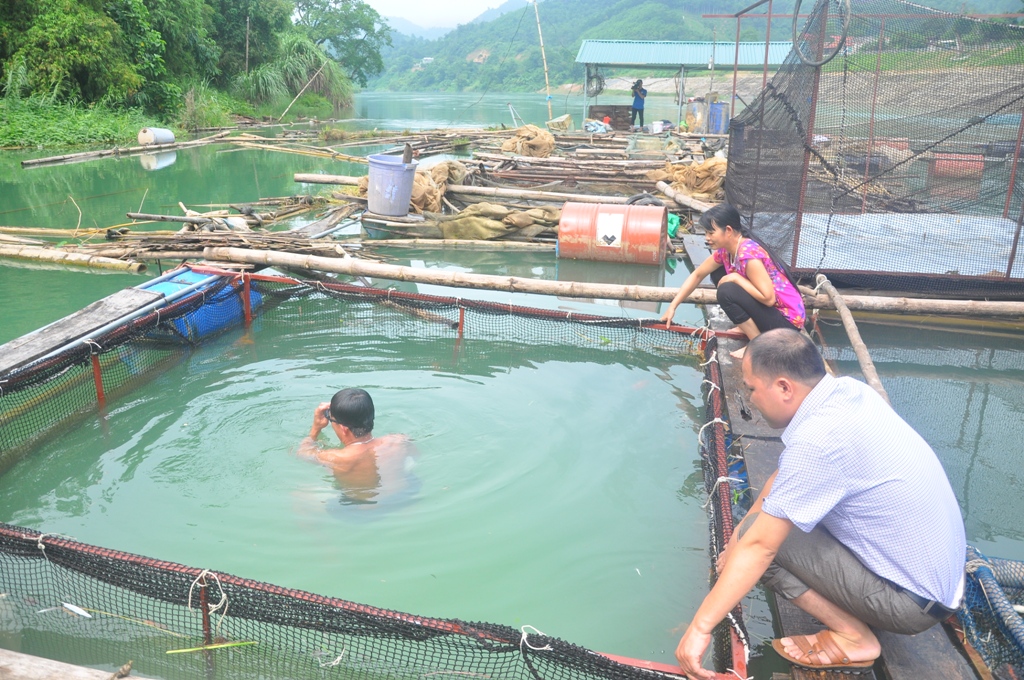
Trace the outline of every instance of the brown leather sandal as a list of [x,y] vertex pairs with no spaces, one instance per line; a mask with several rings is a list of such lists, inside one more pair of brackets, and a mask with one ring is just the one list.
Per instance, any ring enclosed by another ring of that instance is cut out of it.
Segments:
[[[772,647],[783,659],[792,664],[806,669],[822,671],[837,671],[853,674],[870,673],[875,661],[851,661],[834,640],[832,632],[827,629],[817,633],[817,642],[811,643],[809,636],[798,635],[788,636],[801,651],[801,655],[797,657],[791,656],[785,652],[781,639],[772,640]],[[822,663],[819,656],[823,655],[828,659],[828,663]]]

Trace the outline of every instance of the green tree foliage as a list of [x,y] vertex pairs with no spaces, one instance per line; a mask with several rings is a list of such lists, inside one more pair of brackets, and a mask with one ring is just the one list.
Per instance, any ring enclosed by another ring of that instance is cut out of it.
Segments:
[[31,22],[13,40],[12,61],[23,61],[29,73],[31,90],[38,93],[50,92],[62,97],[91,102],[100,100],[123,101],[139,93],[146,81],[131,62],[132,50],[117,23],[96,6],[71,0],[42,0],[35,5],[35,12],[22,15]]
[[277,58],[280,46],[280,35],[291,28],[292,3],[287,0],[205,0],[212,11],[212,36],[221,50],[218,65],[218,74],[214,82],[222,86],[228,86],[238,75],[246,73],[247,18],[248,22],[248,66],[250,70]]
[[375,10],[360,0],[296,0],[296,26],[317,45],[324,47],[341,63],[350,77],[365,86],[369,77],[379,74],[383,69],[381,49],[392,44],[390,28]]
[[189,78],[211,78],[216,74],[220,51],[213,37],[213,26],[214,8],[200,0],[143,0],[150,13],[150,24],[161,36],[165,44],[164,59],[168,73],[172,77],[179,80]]

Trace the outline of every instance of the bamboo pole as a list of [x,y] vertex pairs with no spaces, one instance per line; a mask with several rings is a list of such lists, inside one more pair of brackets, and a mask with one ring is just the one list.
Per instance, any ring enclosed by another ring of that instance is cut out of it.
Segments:
[[541,53],[544,71],[546,88],[546,97],[548,113],[548,120],[551,120],[553,116],[552,112],[551,93],[548,65],[546,58],[546,54],[545,49],[538,6],[538,0],[533,0]]
[[294,173],[294,181],[297,183],[338,185],[357,186],[361,178],[356,176],[333,175],[301,173]]
[[[204,250],[206,258],[275,266],[289,266],[347,274],[440,285],[576,297],[649,301],[671,301],[678,289],[655,287],[544,281],[529,279],[436,271],[366,263],[355,260],[343,260],[270,251],[250,251],[243,249],[215,247]],[[887,298],[875,296],[843,296],[848,309],[878,312],[984,317],[1024,317],[1024,301],[988,301]],[[715,289],[698,289],[685,301],[696,304],[718,304]],[[816,296],[805,296],[805,304],[810,309],[836,309],[826,293]]]
[[118,149],[84,152],[44,158],[24,160],[21,164],[23,168],[36,167],[42,165],[60,163],[79,160],[87,160],[116,155],[126,155],[142,153],[150,153],[155,151],[179,149],[208,144],[219,140],[227,136],[231,132],[224,132],[204,138],[187,142],[141,146]]
[[886,402],[891,403],[868,351],[850,311],[842,297],[824,275],[819,274],[816,280],[818,287],[824,290],[835,306],[841,318],[842,322],[855,353],[866,381]]
[[[842,297],[848,308],[853,311],[878,312],[903,315],[908,314],[977,317],[1024,317],[1024,301],[1000,301],[948,300],[900,297],[848,295]],[[836,307],[825,293],[815,296],[804,296],[806,308],[832,309]]]
[[[599,195],[574,194],[492,187],[481,187],[457,185],[448,185],[447,193],[459,195],[516,198],[554,202],[570,201],[588,203],[625,204],[628,197]],[[358,184],[360,178],[351,176],[312,174],[295,173],[294,180],[299,183],[343,185],[353,186]]]
[[[647,301],[670,301],[676,294],[675,288],[554,281],[421,269],[403,266],[378,264],[355,259],[340,259],[298,255],[273,251],[249,251],[242,248],[206,248],[203,255],[208,259],[282,267],[290,267],[331,272],[355,276],[363,276],[402,281],[468,288],[553,295],[569,297]],[[715,290],[696,290],[687,301],[701,304],[714,303],[716,299]]]
[[555,250],[555,244],[528,242],[480,240],[438,239],[429,239],[417,238],[415,239],[394,239],[364,240],[359,243],[364,248],[370,248],[379,246],[386,247],[429,248],[441,248],[471,250],[502,251],[509,250],[537,252],[551,252]]
[[676,191],[664,181],[660,181],[655,184],[656,188],[680,206],[680,207],[692,209],[702,213],[713,207],[713,205],[690,197],[681,192]]
[[26,246],[6,246],[0,245],[0,257],[8,257],[18,259],[65,264],[70,264],[102,269],[140,273],[145,272],[147,268],[144,263],[125,261],[65,251],[53,248]]
[[199,225],[211,222],[214,218],[213,216],[205,217],[188,216],[166,215],[149,214],[141,213],[131,213],[126,213],[127,217],[134,220],[140,220],[158,222],[176,222],[194,224]]

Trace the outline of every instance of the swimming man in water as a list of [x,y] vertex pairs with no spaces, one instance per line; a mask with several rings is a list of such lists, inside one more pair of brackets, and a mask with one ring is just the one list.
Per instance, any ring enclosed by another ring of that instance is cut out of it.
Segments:
[[[408,467],[416,451],[407,437],[395,434],[374,437],[372,433],[375,413],[372,399],[364,389],[350,388],[338,391],[330,402],[320,403],[316,408],[310,434],[301,441],[297,454],[301,457],[314,460],[330,468],[344,494],[343,504],[374,504],[385,497],[395,494],[407,487],[409,483]],[[322,448],[317,442],[320,432],[330,426],[342,444],[342,448]]]

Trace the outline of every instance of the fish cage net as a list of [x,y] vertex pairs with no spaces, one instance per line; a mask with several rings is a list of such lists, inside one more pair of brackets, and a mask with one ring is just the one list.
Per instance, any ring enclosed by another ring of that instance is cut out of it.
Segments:
[[731,122],[726,199],[737,207],[754,234],[806,281],[822,271],[838,285],[963,297],[977,295],[1024,297],[1024,244],[1020,243],[1024,213],[1024,119],[1024,27],[942,12],[899,0],[818,0],[796,36],[793,49],[759,96]]
[[[0,647],[8,636],[22,640],[35,653],[57,659],[116,667],[131,657],[138,672],[163,678],[400,678],[647,679],[667,675],[654,664],[636,667],[526,628],[419,617],[102,548],[16,526],[0,525]],[[658,321],[605,317],[335,283],[307,283],[289,278],[249,276],[223,278],[216,284],[102,334],[0,375],[0,459],[8,466],[39,443],[182,358],[194,346],[250,316],[254,333],[269,325],[287,326],[291,332],[377,333],[391,337],[447,339],[456,353],[474,352],[474,346],[502,344],[522,354],[524,344],[560,347],[598,357],[625,350],[695,361],[702,357],[709,332],[677,327],[667,331]],[[709,427],[704,459],[719,448]],[[721,546],[723,533],[719,527],[712,545]]]
[[987,665],[999,677],[1018,678],[1024,671],[1024,620],[1020,614],[1024,609],[1024,562],[987,557],[969,546],[964,601],[957,614],[967,640],[981,655]]
[[[738,495],[746,484],[745,473],[731,471],[733,464],[729,457],[730,441],[730,428],[726,412],[721,368],[718,362],[718,338],[710,338],[705,347],[704,378],[703,385],[706,416],[705,422],[700,431],[699,440],[702,470],[706,492],[708,496],[707,506],[709,521],[709,551],[711,562],[709,585],[713,587],[717,579],[716,564],[719,556],[725,549],[732,535],[735,523],[734,516],[739,505],[734,500],[734,492]],[[749,654],[749,636],[743,620],[741,605],[737,605],[716,628],[713,635],[713,659],[716,670],[723,672],[745,669]]]

